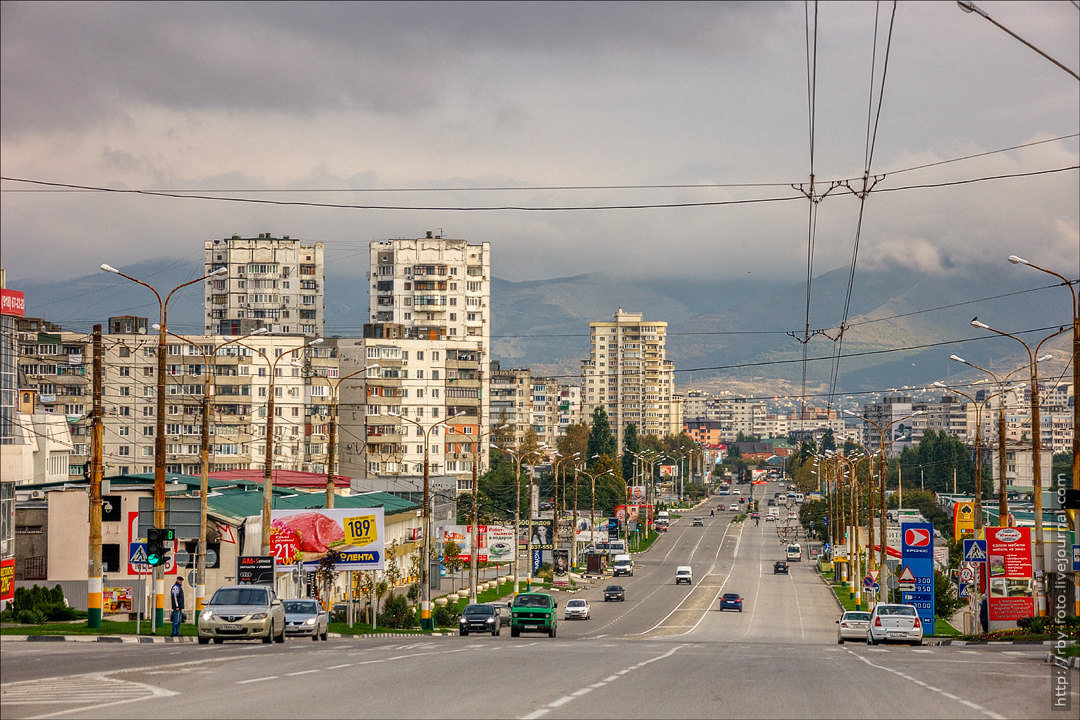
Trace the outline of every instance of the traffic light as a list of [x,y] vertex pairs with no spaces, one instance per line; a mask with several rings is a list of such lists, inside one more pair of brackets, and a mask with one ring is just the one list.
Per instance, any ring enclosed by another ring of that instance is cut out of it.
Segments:
[[175,530],[162,528],[151,527],[147,529],[147,564],[153,567],[163,565],[166,561],[170,547],[165,543],[171,543],[175,538]]

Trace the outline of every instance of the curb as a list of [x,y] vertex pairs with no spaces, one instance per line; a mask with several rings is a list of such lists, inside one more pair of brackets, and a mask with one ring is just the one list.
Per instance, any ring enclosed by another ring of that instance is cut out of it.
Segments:
[[1045,662],[1049,664],[1053,664],[1059,667],[1075,670],[1080,670],[1080,657],[1075,656],[1067,658],[1059,658],[1052,652],[1047,654]]
[[195,643],[196,638],[187,636],[176,637],[166,636],[159,637],[153,636],[133,636],[111,635],[104,636],[82,635],[4,635],[2,642],[89,642],[139,644]]

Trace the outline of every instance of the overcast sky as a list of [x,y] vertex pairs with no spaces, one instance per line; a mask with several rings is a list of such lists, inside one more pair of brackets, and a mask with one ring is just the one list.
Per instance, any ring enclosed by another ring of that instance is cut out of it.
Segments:
[[[769,2],[707,3],[61,3],[2,2],[1,43],[2,260],[10,283],[18,278],[72,277],[153,258],[178,258],[200,266],[204,240],[266,232],[324,242],[333,267],[367,271],[367,242],[441,229],[445,237],[492,243],[494,275],[514,281],[596,272],[726,278],[758,273],[797,281],[806,277],[809,205],[802,193],[813,169],[820,191],[869,170],[879,181],[862,206],[859,267],[894,259],[933,272],[952,266],[1002,261],[1012,252],[1076,278],[1080,268],[1079,93],[1076,79],[978,15],[965,13],[953,2],[900,2],[891,25],[893,4],[822,2],[813,32],[814,4]],[[1072,1],[979,2],[990,16],[1074,71],[1080,66],[1080,11]],[[858,227],[860,200],[841,185],[818,204],[813,267],[822,272],[850,263]],[[49,189],[9,178],[101,188],[192,194],[262,201],[412,208],[368,210]],[[807,12],[816,49],[813,91],[808,78]],[[620,206],[616,209],[538,210],[452,210],[508,206],[531,208]],[[984,153],[982,157],[912,169]]]

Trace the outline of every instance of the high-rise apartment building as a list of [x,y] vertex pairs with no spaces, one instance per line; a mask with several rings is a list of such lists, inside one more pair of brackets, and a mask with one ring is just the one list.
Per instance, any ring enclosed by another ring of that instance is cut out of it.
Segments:
[[644,321],[642,313],[625,312],[620,307],[611,321],[590,323],[590,358],[581,365],[584,382],[584,414],[590,418],[594,408],[602,406],[617,437],[618,452],[622,452],[626,425],[635,424],[639,435],[648,434],[662,436],[670,433],[674,425],[671,417],[674,388],[674,365],[665,358],[667,322]]
[[[497,360],[490,363],[490,388],[488,426],[497,443],[512,449],[521,443],[531,422],[532,404],[531,392],[532,388],[531,371],[527,368],[520,369],[502,368]],[[504,425],[509,425],[509,428],[499,430]]]
[[205,271],[209,273],[222,267],[227,268],[229,274],[206,281],[204,334],[244,335],[264,326],[272,334],[295,335],[317,337],[323,334],[325,310],[325,293],[323,243],[307,244],[286,235],[276,239],[269,233],[261,233],[255,238],[243,238],[238,235],[205,243]]
[[401,238],[370,243],[370,311],[368,321],[372,323],[390,323],[402,326],[408,338],[467,340],[478,342],[481,352],[490,353],[490,243],[470,244],[464,240],[447,239],[429,231],[426,238],[412,239]]

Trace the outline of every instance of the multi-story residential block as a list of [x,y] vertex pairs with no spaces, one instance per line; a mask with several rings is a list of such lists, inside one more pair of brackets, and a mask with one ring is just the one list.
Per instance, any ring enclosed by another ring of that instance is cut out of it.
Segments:
[[973,442],[973,437],[967,438],[967,427],[968,403],[959,396],[945,394],[937,401],[911,403],[913,411],[922,413],[911,418],[912,442],[916,444],[922,441],[924,435],[927,430]]
[[644,321],[642,313],[625,312],[620,307],[611,321],[590,323],[590,358],[582,363],[585,399],[584,411],[589,417],[595,407],[604,407],[618,444],[618,452],[622,452],[625,430],[628,424],[635,424],[640,435],[667,435],[674,425],[671,417],[674,389],[674,366],[666,357],[666,322]]
[[554,448],[556,439],[559,434],[559,394],[560,386],[556,379],[550,378],[533,378],[531,389],[532,408],[530,423],[539,443]]
[[[510,448],[516,447],[524,438],[525,432],[531,425],[532,402],[532,378],[530,369],[502,369],[498,361],[492,361],[490,365],[490,387],[488,423],[492,435],[500,444]],[[498,430],[502,425],[510,425],[507,430]]]
[[401,326],[370,324],[365,327],[365,339],[335,339],[340,378],[357,372],[357,382],[343,382],[339,389],[339,472],[354,477],[387,476],[422,477],[426,461],[429,475],[448,475],[456,478],[459,492],[470,490],[474,462],[479,461],[478,473],[486,466],[489,441],[481,401],[488,396],[489,379],[481,372],[482,356],[478,342],[463,338],[419,339],[405,337]]
[[883,397],[877,402],[864,404],[859,414],[868,421],[862,423],[861,432],[862,438],[860,442],[872,452],[876,452],[882,443],[882,431],[885,431],[886,455],[898,456],[904,447],[911,447],[914,421],[918,416],[912,417],[914,408],[910,396],[897,396],[895,397]]
[[244,335],[264,326],[272,334],[301,335],[311,338],[323,335],[325,300],[323,243],[306,244],[288,236],[273,238],[270,233],[261,233],[255,238],[243,238],[238,235],[205,243],[205,268],[208,273],[223,267],[229,271],[226,276],[213,278],[206,282],[204,334]]
[[574,425],[580,425],[586,422],[583,411],[583,396],[582,387],[578,385],[559,385],[558,416],[559,435],[565,435],[567,427]]
[[426,238],[412,239],[400,238],[370,243],[370,304],[369,323],[392,323],[403,327],[408,338],[467,340],[479,342],[481,351],[487,353],[490,347],[490,243],[470,244],[464,240],[447,239],[429,231]]

